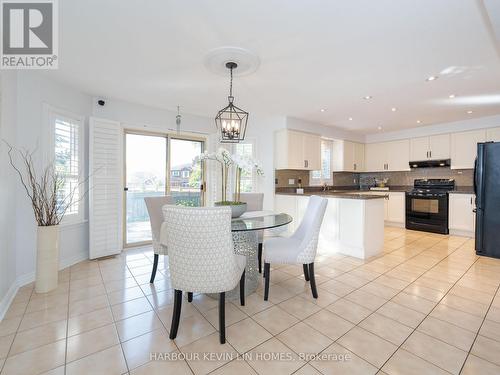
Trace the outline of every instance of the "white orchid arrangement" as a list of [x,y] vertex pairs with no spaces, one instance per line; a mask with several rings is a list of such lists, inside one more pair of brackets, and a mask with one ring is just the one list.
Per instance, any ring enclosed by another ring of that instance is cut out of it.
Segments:
[[227,198],[227,194],[228,180],[230,168],[234,165],[236,170],[236,182],[234,199],[234,203],[239,203],[240,199],[241,177],[243,171],[249,172],[255,169],[257,175],[264,176],[263,169],[259,162],[249,157],[236,154],[232,154],[227,150],[223,148],[219,148],[215,153],[209,153],[206,151],[194,159],[194,164],[202,161],[211,160],[218,162],[221,166],[222,178],[222,202],[228,203]]

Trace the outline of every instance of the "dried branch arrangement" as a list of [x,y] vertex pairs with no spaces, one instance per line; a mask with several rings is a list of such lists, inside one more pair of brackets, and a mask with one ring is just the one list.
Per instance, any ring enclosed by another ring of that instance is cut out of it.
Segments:
[[[53,164],[48,165],[38,176],[34,163],[34,155],[35,151],[21,150],[15,148],[5,141],[4,141],[8,147],[8,154],[10,164],[16,172],[25,191],[30,200],[38,226],[50,226],[60,224],[69,207],[83,199],[86,194],[86,190],[75,199],[75,194],[88,180],[81,181],[75,186],[65,195],[61,194],[65,181],[64,176],[57,172]],[[17,166],[15,155],[17,155],[21,165]]]

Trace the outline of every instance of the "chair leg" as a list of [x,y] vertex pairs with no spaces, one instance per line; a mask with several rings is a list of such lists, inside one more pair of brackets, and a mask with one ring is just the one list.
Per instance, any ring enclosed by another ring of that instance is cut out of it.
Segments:
[[303,270],[305,281],[309,281],[309,277],[308,266],[307,264],[303,264]]
[[268,300],[269,292],[270,274],[270,263],[264,263],[264,269],[265,285],[264,300],[266,301]]
[[193,292],[188,292],[188,302],[192,302],[193,298]]
[[170,332],[170,336],[169,334],[170,339],[175,339],[177,334],[180,319],[182,300],[182,291],[180,290],[175,290],[174,293],[174,305],[172,319],[171,327]]
[[240,304],[241,306],[245,306],[245,270],[244,270],[240,279]]
[[159,256],[158,254],[154,254],[154,260],[152,272],[150,280],[150,283],[153,283],[155,278],[156,273],[158,264]]
[[262,273],[262,257],[263,245],[264,244],[260,243],[258,245],[258,267],[259,273]]
[[309,266],[309,275],[311,288],[312,294],[314,298],[318,298],[318,295],[315,281],[314,268],[314,263],[310,263]]
[[225,292],[221,292],[219,296],[219,329],[220,343],[223,344],[226,342],[225,333]]

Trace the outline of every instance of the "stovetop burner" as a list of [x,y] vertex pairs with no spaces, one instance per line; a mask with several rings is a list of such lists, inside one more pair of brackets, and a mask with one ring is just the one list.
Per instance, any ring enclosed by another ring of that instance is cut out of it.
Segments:
[[455,187],[455,183],[454,179],[414,179],[414,188],[408,193],[412,195],[425,196],[439,196],[446,195],[447,191],[453,190]]

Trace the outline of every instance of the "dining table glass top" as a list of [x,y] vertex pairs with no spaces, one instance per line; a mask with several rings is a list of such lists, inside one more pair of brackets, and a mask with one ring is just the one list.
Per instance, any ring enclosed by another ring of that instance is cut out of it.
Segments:
[[274,228],[289,224],[293,219],[290,215],[283,213],[275,213],[271,211],[254,211],[250,212],[246,212],[241,216],[237,218],[232,219],[232,232],[248,231],[261,230]]

